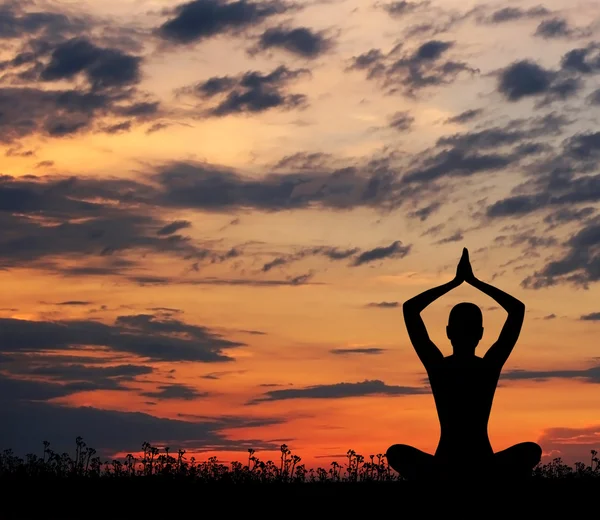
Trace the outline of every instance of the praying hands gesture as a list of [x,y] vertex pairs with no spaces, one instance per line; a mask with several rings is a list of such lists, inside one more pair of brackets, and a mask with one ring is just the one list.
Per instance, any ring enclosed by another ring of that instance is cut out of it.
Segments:
[[459,262],[457,268],[455,279],[458,283],[466,282],[472,284],[476,279],[473,273],[471,264],[470,263],[469,254],[467,248],[463,248],[463,252]]

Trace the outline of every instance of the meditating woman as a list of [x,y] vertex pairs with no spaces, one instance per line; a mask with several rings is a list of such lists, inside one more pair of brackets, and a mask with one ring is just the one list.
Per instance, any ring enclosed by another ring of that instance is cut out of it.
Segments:
[[[525,315],[525,304],[498,289],[477,279],[472,271],[466,247],[457,268],[456,276],[452,281],[427,291],[403,303],[403,314],[410,339],[428,375],[441,427],[441,437],[435,454],[431,455],[408,445],[398,444],[391,446],[386,453],[390,466],[408,480],[438,478],[454,476],[479,478],[483,476],[528,477],[541,459],[542,450],[538,444],[531,442],[520,443],[497,453],[493,452],[488,435],[488,423],[494,395],[502,368],[517,342]],[[447,335],[453,347],[453,354],[445,357],[430,339],[420,314],[431,303],[465,281],[491,297],[509,313],[498,339],[482,357],[475,356],[475,350],[483,334],[482,312],[477,305],[470,303],[460,303],[451,310],[447,327]]]

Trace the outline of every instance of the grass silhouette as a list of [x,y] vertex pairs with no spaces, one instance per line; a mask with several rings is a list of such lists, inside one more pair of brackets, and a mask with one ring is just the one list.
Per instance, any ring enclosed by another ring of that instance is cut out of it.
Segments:
[[[293,454],[286,444],[280,446],[281,456],[277,461],[259,459],[252,448],[248,450],[248,459],[245,464],[237,461],[226,464],[219,462],[217,456],[201,462],[192,457],[187,461],[185,450],[178,449],[175,457],[169,447],[158,448],[145,441],[142,445],[142,456],[138,458],[129,453],[123,460],[114,459],[110,461],[102,460],[94,449],[87,446],[81,437],[77,437],[74,456],[54,452],[47,441],[43,442],[43,457],[29,453],[25,459],[19,458],[9,448],[0,453],[0,477],[3,481],[72,479],[124,481],[129,480],[172,480],[205,483],[230,483],[234,484],[251,483],[344,483],[400,481],[404,479],[390,468],[383,454],[371,455],[367,458],[349,449],[347,453],[347,461],[343,464],[333,461],[328,468],[307,469],[298,455]],[[597,450],[592,450],[589,464],[577,462],[574,467],[565,464],[560,457],[548,463],[538,465],[532,472],[532,479],[558,480],[569,479],[600,479],[600,462]]]
[[474,518],[489,510],[494,518],[508,515],[533,518],[565,516],[576,510],[578,515],[597,516],[597,493],[600,488],[600,464],[596,451],[592,451],[589,464],[578,463],[572,468],[558,459],[534,468],[532,477],[528,483],[514,481],[482,482],[456,479],[439,486],[405,481],[389,466],[383,454],[365,457],[349,449],[345,463],[331,462],[328,468],[307,469],[285,444],[281,446],[281,455],[275,460],[261,461],[250,448],[246,462],[221,463],[215,456],[203,461],[187,458],[185,450],[160,449],[144,441],[139,458],[131,454],[120,460],[104,461],[78,437],[74,455],[55,453],[45,441],[42,457],[31,453],[21,460],[10,449],[0,453],[0,520],[15,520],[48,518],[77,519],[110,515],[110,518],[158,518],[201,517],[245,518],[259,515],[321,518],[333,515],[349,518],[385,515],[394,503],[398,511],[414,517],[414,511],[428,519],[438,515],[443,517]]

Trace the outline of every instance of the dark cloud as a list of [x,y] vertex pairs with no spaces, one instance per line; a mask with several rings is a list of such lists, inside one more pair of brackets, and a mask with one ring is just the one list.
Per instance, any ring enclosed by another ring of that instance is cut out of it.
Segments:
[[330,162],[332,158],[331,154],[320,152],[298,152],[291,155],[284,156],[274,164],[273,168],[279,170],[291,170],[295,171],[304,170],[316,170],[320,169],[327,170],[330,166]]
[[484,110],[480,108],[478,109],[469,109],[455,116],[448,118],[445,122],[448,124],[463,124],[473,120],[480,116],[484,111]]
[[487,208],[487,216],[495,218],[506,216],[512,216],[522,214],[526,214],[537,210],[546,205],[547,200],[544,195],[533,196],[527,195],[516,195],[496,202]]
[[279,267],[285,265],[294,260],[293,258],[288,258],[278,257],[273,260],[263,265],[262,270],[263,272],[267,272],[276,267]]
[[525,9],[517,7],[507,7],[496,10],[488,16],[483,16],[478,19],[481,22],[493,24],[498,24],[525,19],[533,19],[547,16],[553,13],[545,7],[540,5]]
[[483,154],[476,152],[468,152],[454,147],[453,149],[442,151],[431,157],[425,160],[423,167],[407,173],[402,180],[406,183],[423,182],[430,182],[446,176],[469,176],[484,172],[503,170],[512,163],[517,161],[518,157],[510,155],[495,153]]
[[590,36],[592,34],[587,30],[571,27],[568,21],[561,17],[555,17],[541,22],[536,29],[534,36],[540,37],[544,39],[574,38],[578,38]]
[[[156,197],[155,188],[129,180],[29,176],[18,178],[5,176],[0,179],[0,221],[6,231],[0,240],[0,265],[7,267],[21,266],[25,264],[72,274],[72,269],[98,273],[115,274],[135,268],[135,262],[119,257],[121,253],[134,251],[172,254],[184,258],[210,262],[223,262],[231,256],[193,245],[188,238],[173,233],[165,234],[174,223],[169,224],[150,216],[154,205],[141,203],[144,197]],[[57,256],[78,260],[77,268],[54,261]]]
[[313,277],[314,276],[314,272],[310,272],[305,274],[292,277],[288,277],[288,283],[291,285],[303,285],[310,281]]
[[95,321],[69,320],[51,322],[22,320],[1,318],[2,337],[1,350],[7,353],[20,352],[69,351],[80,345],[85,345],[108,348],[114,352],[125,352],[156,361],[180,361],[217,362],[234,361],[231,357],[223,353],[224,350],[239,347],[245,344],[228,340],[204,327],[187,324],[175,319],[150,315],[119,316],[113,325],[109,325]]
[[582,90],[586,77],[600,72],[600,45],[594,42],[584,47],[572,49],[563,55],[560,62],[560,68],[554,70],[545,68],[530,60],[521,60],[513,63],[499,73],[498,91],[504,95],[506,99],[512,102],[531,97],[538,101],[537,107],[544,106],[555,101],[561,101],[571,98]]
[[56,305],[63,306],[88,306],[92,304],[93,302],[86,301],[72,300],[70,301],[66,301],[57,303]]
[[364,380],[366,381],[355,383],[339,383],[327,385],[318,385],[304,388],[292,389],[275,390],[267,392],[261,397],[255,398],[246,404],[252,404],[293,399],[336,399],[378,395],[396,396],[415,395],[427,393],[428,389],[421,387],[410,387],[387,385],[382,381],[378,380]]
[[172,125],[171,124],[163,122],[158,122],[153,124],[146,130],[146,134],[151,134],[162,130],[167,128]]
[[592,216],[596,211],[596,209],[592,207],[574,208],[563,207],[549,214],[544,217],[544,222],[553,227],[566,223],[573,222],[584,222],[587,218]]
[[35,167],[38,168],[46,168],[54,166],[54,161],[48,160],[44,160],[46,161],[41,161],[38,163],[37,163]]
[[132,129],[132,121],[124,121],[126,122],[118,123],[113,125],[103,126],[102,131],[108,134],[116,134],[126,132]]
[[252,438],[233,440],[219,432],[239,428],[267,426],[282,423],[277,419],[262,419],[239,417],[215,417],[189,421],[159,418],[145,413],[102,410],[90,407],[73,408],[46,403],[20,402],[5,397],[0,399],[0,421],[12,427],[0,429],[0,446],[9,447],[20,457],[32,452],[38,453],[43,449],[41,441],[48,440],[51,448],[60,453],[74,451],[74,437],[81,436],[88,445],[96,449],[101,456],[109,457],[118,452],[134,453],[140,450],[142,442],[147,441],[154,445],[166,445],[196,451],[247,451],[249,447],[258,450],[278,450],[280,445]]
[[418,63],[425,61],[437,60],[453,46],[455,42],[432,40],[421,45],[412,56],[412,60]]
[[353,57],[351,65],[348,68],[348,70],[367,70],[368,74],[368,79],[373,79],[379,77],[385,70],[385,66],[383,63],[385,56],[380,49],[372,49],[358,56]]
[[436,242],[438,244],[445,244],[450,243],[459,242],[463,241],[464,237],[463,233],[461,231],[457,231],[451,235],[448,236],[441,239]]
[[600,89],[597,89],[590,94],[588,99],[590,104],[595,105],[600,105]]
[[551,379],[577,379],[587,383],[600,384],[600,365],[586,369],[574,370],[552,370],[542,371],[520,370],[512,370],[501,374],[501,379],[512,380],[528,380],[545,381]]
[[372,49],[366,53],[352,58],[349,70],[367,70],[367,78],[379,81],[388,94],[393,94],[400,91],[407,96],[412,97],[419,91],[425,88],[450,84],[463,72],[476,73],[477,71],[463,62],[450,59],[444,59],[444,55],[454,46],[454,42],[450,41],[431,40],[422,44],[411,52],[401,53],[402,48],[399,44],[385,56],[379,49]]
[[[35,134],[40,134],[52,137],[64,137],[81,132],[95,129],[110,133],[115,131],[115,125],[99,124],[107,118],[118,116],[118,104],[122,98],[115,92],[108,93],[90,92],[75,90],[44,90],[39,88],[0,86],[0,129],[1,133],[0,142],[12,143],[22,138]],[[130,121],[122,130],[130,128],[132,123]]]
[[175,278],[152,276],[130,276],[128,280],[141,286],[164,285],[212,285],[260,287],[298,286],[305,285],[324,285],[324,283],[311,281],[314,276],[314,272],[310,272],[304,274],[287,276],[284,280],[278,279],[262,280],[258,279],[238,278],[220,278],[216,277],[194,278]]
[[531,230],[527,231],[521,232],[515,234],[510,237],[510,247],[525,245],[530,249],[534,249],[536,250],[540,248],[556,246],[558,242],[556,238],[552,236],[540,236],[536,230]]
[[388,246],[377,247],[363,252],[357,256],[353,263],[354,266],[360,266],[369,263],[390,258],[403,258],[411,251],[411,245],[403,245],[401,241],[396,241]]
[[[226,376],[234,374],[243,374],[247,372],[246,370],[240,370],[234,371],[228,370],[230,371],[226,371],[212,372],[199,377],[203,379],[214,380],[219,380]],[[255,332],[258,334],[261,334],[255,331],[249,331],[249,333]]]
[[[6,368],[11,377],[4,377],[0,383],[7,391],[6,395],[14,399],[25,399],[46,400],[85,391],[106,390],[129,390],[127,383],[135,382],[137,377],[152,374],[155,370],[150,366],[127,364],[98,366],[103,359],[68,355],[61,356],[33,353],[21,353],[14,356]],[[35,397],[23,393],[32,392]]]
[[181,400],[192,401],[197,399],[206,397],[210,395],[208,392],[201,392],[191,386],[182,384],[169,384],[167,385],[159,385],[157,391],[151,392],[144,392],[140,395],[154,399],[165,400]]
[[264,31],[259,40],[255,51],[251,51],[251,54],[258,51],[272,49],[281,49],[298,56],[311,59],[316,58],[326,53],[333,47],[333,40],[329,38],[322,32],[318,32],[306,27],[287,28],[282,26],[268,29]]
[[44,5],[14,3],[0,7],[0,39],[4,38],[3,53],[0,63],[0,141],[8,143],[35,134],[59,138],[85,131],[115,132],[128,130],[136,124],[154,118],[162,111],[159,103],[140,91],[143,39],[141,31],[89,15],[46,11]]
[[431,215],[435,213],[441,208],[442,204],[439,202],[434,202],[426,206],[410,212],[409,211],[408,216],[412,218],[417,218],[423,222],[427,220]]
[[579,133],[572,136],[564,143],[565,152],[572,158],[583,161],[588,160],[596,160],[600,159],[600,132],[587,132],[585,133]]
[[348,355],[361,354],[374,355],[383,354],[386,350],[382,348],[335,348],[328,351],[332,354],[341,355],[345,356]]
[[421,40],[424,38],[433,38],[443,34],[447,34],[458,28],[459,25],[468,20],[479,10],[479,7],[464,11],[453,8],[445,8],[441,4],[431,5],[431,2],[426,1],[420,3],[417,9],[413,10],[415,17],[408,26],[404,29],[402,37],[404,41]]
[[175,308],[167,307],[152,307],[147,309],[148,310],[160,313],[165,313],[170,315],[173,314],[180,314],[184,312],[183,310]]
[[121,116],[128,117],[136,117],[153,116],[159,112],[160,104],[159,102],[139,101],[126,106],[120,106],[115,108],[115,113]]
[[376,355],[382,354],[386,350],[379,348],[352,348],[348,349],[338,348],[336,349],[331,349],[329,352],[333,354],[340,355],[353,355],[357,354]]
[[546,39],[551,39],[555,38],[568,37],[572,32],[567,21],[563,18],[557,18],[542,21],[538,26],[534,34],[536,36]]
[[390,127],[401,132],[405,132],[410,131],[412,127],[415,119],[409,112],[405,111],[400,111],[402,112],[397,112],[391,117],[390,122]]
[[422,9],[429,6],[430,2],[429,1],[413,2],[401,0],[402,1],[396,1],[384,4],[376,4],[376,6],[382,8],[392,16],[395,17],[402,17],[408,14]]
[[385,165],[368,164],[361,167],[352,167],[283,174],[268,174],[260,178],[243,176],[233,170],[211,165],[179,162],[162,166],[154,177],[160,189],[155,202],[162,207],[196,209],[208,211],[228,212],[250,208],[265,211],[275,211],[319,207],[342,210],[361,206],[383,208],[399,205],[404,198],[401,187],[394,187],[396,173]]
[[188,44],[197,42],[220,35],[230,35],[259,25],[268,19],[276,15],[284,13],[292,6],[278,0],[269,0],[258,2],[246,0],[229,1],[223,0],[195,0],[177,6],[169,11],[170,18],[159,27],[157,32],[159,36],[168,41],[177,44]]
[[566,71],[579,73],[583,75],[588,75],[598,73],[600,72],[600,43],[593,42],[584,47],[573,49],[565,54],[561,60],[561,68]]
[[[93,130],[110,133],[130,130],[136,123],[152,119],[160,113],[160,105],[138,91],[141,75],[142,57],[114,47],[103,46],[86,36],[72,36],[42,43],[29,35],[29,39],[21,45],[35,49],[25,51],[12,48],[13,58],[0,62],[0,67],[5,73],[0,79],[0,142],[11,143],[26,136],[37,134],[60,138],[81,132]],[[56,84],[58,88],[44,88],[45,84]],[[82,34],[91,32],[81,29]]]
[[533,61],[521,60],[510,65],[501,72],[499,79],[498,90],[508,101],[515,102],[525,98],[542,96],[546,98],[543,103],[547,103],[557,99],[565,99],[573,96],[580,90],[581,84],[578,78],[564,78],[559,73],[544,68]]
[[580,320],[585,321],[600,321],[600,314],[599,312],[596,312],[585,315],[580,316]]
[[190,228],[192,223],[188,221],[178,220],[180,221],[175,221],[168,224],[163,227],[159,230],[157,232],[158,235],[171,235],[183,229]]
[[557,258],[548,259],[543,267],[522,281],[523,288],[538,289],[568,282],[585,289],[589,284],[598,280],[600,276],[598,250],[600,246],[599,226],[595,208],[588,206],[600,200],[600,177],[595,173],[600,160],[600,134],[581,132],[573,135],[563,140],[560,146],[541,161],[528,167],[529,180],[514,190],[514,194],[489,205],[485,213],[491,218],[507,217],[522,217],[541,212],[543,220],[549,227],[548,231],[562,225],[577,225],[576,231],[561,243],[564,253]]
[[5,153],[5,157],[35,157],[36,153],[32,150],[23,149],[23,147],[17,143],[15,144],[17,145],[7,149]]
[[250,71],[235,77],[231,76],[213,77],[201,83],[180,90],[181,94],[193,96],[211,106],[199,108],[201,114],[206,117],[221,117],[238,113],[257,113],[276,108],[286,110],[307,106],[307,97],[302,94],[289,94],[284,91],[289,83],[303,76],[311,74],[308,69],[300,69],[292,70],[282,65],[267,74],[255,71]]
[[329,246],[317,246],[319,247],[308,248],[304,248],[295,253],[289,255],[276,257],[276,258],[264,264],[262,268],[262,272],[267,272],[276,267],[285,266],[312,256],[323,256],[331,260],[344,260],[349,258],[361,251],[357,248],[347,249],[341,249]]
[[587,289],[589,283],[596,282],[600,279],[600,224],[597,219],[593,219],[568,239],[565,244],[567,251],[560,259],[551,261],[540,270],[523,280],[522,285],[526,288],[538,289],[562,283],[570,283]]
[[43,401],[63,397],[84,391],[108,389],[114,390],[119,389],[117,384],[111,386],[110,382],[99,385],[92,382],[79,382],[62,384],[53,382],[39,381],[20,378],[12,378],[0,374],[0,390],[5,399],[19,400]]
[[79,33],[90,28],[90,21],[89,17],[68,15],[59,12],[43,11],[38,8],[34,11],[25,10],[27,6],[25,2],[16,2],[10,3],[6,2],[0,9],[0,40],[20,39],[27,36],[33,36],[42,41],[55,40],[67,34]]
[[113,87],[122,87],[138,83],[140,79],[140,66],[141,58],[126,54],[116,49],[100,48],[84,37],[77,37],[60,44],[52,51],[49,62],[40,73],[40,79],[46,81],[69,80],[75,79],[77,75],[83,74],[94,91]]
[[481,130],[463,133],[459,133],[448,136],[440,137],[437,142],[437,146],[441,146],[445,147],[449,146],[462,149],[485,149],[500,148],[505,146],[517,144],[525,139],[525,134],[522,129],[515,129],[503,127],[494,127]]
[[413,166],[406,171],[402,180],[405,183],[424,183],[447,177],[466,177],[481,173],[498,171],[510,166],[514,166],[524,160],[538,155],[547,150],[547,145],[532,140],[557,136],[570,121],[554,113],[541,117],[535,117],[528,120],[512,120],[502,127],[493,127],[475,131],[455,134],[439,138],[434,148],[415,155],[412,162]]
[[[73,363],[70,356],[62,356],[63,362],[57,362],[60,356],[56,356],[50,361],[46,362],[44,355],[35,357],[27,356],[27,361],[30,363],[25,372],[21,371],[20,373],[25,373],[30,375],[56,378],[62,380],[82,381],[91,380],[100,380],[106,378],[113,378],[122,381],[132,381],[139,376],[152,374],[155,370],[149,366],[129,364],[122,365],[89,366],[81,364]],[[86,363],[91,360],[84,358]],[[102,361],[101,357],[97,364]],[[74,356],[74,361],[78,358]]]
[[373,302],[366,305],[367,307],[372,308],[386,308],[384,309],[393,308],[398,308],[400,304],[396,301],[397,302],[387,302],[383,301],[385,302]]

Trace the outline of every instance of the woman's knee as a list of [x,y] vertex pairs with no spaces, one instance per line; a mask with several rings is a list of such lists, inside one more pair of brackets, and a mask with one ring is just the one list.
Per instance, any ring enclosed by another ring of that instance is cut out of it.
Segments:
[[496,454],[496,461],[503,465],[514,466],[526,466],[533,469],[540,461],[542,454],[542,449],[536,442],[523,442],[513,446]]
[[388,460],[393,459],[397,460],[398,459],[404,459],[410,456],[416,449],[410,446],[403,444],[396,444],[391,446],[390,446],[386,452],[386,456]]
[[543,452],[541,446],[536,443],[532,442],[526,442],[527,446],[528,456],[533,466],[537,465],[541,460]]

